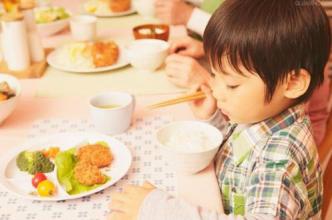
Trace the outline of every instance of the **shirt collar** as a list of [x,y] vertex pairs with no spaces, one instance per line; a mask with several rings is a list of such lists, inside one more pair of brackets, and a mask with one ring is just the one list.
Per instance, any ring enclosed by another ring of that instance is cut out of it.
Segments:
[[262,150],[257,148],[264,147],[262,145],[258,146],[258,142],[261,141],[272,134],[289,126],[299,119],[304,118],[305,114],[304,109],[304,105],[301,104],[287,109],[283,112],[278,115],[260,122],[254,124],[248,125],[239,125],[239,129],[235,129],[233,133],[230,137],[229,143],[233,150],[233,154],[236,165],[240,165],[246,158],[249,154],[252,149],[256,148],[255,150]]

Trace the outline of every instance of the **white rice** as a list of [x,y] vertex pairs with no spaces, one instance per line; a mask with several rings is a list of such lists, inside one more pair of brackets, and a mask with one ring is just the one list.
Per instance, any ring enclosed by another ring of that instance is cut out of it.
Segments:
[[56,57],[56,62],[68,68],[82,69],[86,69],[95,68],[91,54],[92,53],[84,53],[85,43],[71,43],[73,44],[68,44],[61,47],[57,50]]
[[165,146],[178,151],[191,153],[205,151],[215,147],[216,142],[215,139],[216,139],[214,134],[211,134],[206,131],[202,128],[192,127],[193,128],[186,127],[188,128],[176,128],[170,133],[168,138],[166,138],[164,143],[163,143]]

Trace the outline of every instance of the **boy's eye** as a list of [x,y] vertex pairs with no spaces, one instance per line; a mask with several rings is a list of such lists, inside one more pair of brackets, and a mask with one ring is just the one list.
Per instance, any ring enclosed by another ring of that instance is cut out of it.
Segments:
[[215,73],[211,72],[210,73],[213,78],[215,77]]
[[239,85],[227,85],[227,88],[232,89],[236,89]]

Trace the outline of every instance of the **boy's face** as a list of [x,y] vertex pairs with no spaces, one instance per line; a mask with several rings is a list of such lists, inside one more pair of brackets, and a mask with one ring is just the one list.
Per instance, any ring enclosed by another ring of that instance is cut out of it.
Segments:
[[281,83],[277,86],[271,101],[266,103],[265,98],[266,93],[265,88],[266,86],[262,79],[256,74],[250,72],[243,67],[239,68],[242,70],[243,74],[237,72],[229,63],[225,57],[222,61],[225,72],[214,71],[215,75],[210,83],[213,92],[213,96],[216,98],[218,107],[222,110],[223,114],[227,115],[232,123],[253,123],[265,120],[280,113],[291,105],[291,100],[284,96],[285,86]]

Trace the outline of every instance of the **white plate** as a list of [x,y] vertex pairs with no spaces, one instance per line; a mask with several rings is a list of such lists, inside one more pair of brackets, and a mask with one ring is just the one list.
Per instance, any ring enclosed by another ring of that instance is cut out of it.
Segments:
[[47,61],[50,66],[59,70],[63,71],[79,73],[88,73],[101,72],[113,70],[121,68],[127,66],[129,63],[124,53],[124,49],[123,48],[119,46],[119,57],[116,63],[112,65],[103,67],[89,68],[80,68],[67,66],[57,60],[56,55],[60,50],[56,49],[50,53],[47,57]]
[[[1,159],[0,170],[0,184],[1,184],[10,191],[21,197],[28,199],[46,201],[57,201],[62,200],[75,199],[95,193],[104,189],[114,184],[126,174],[131,165],[132,157],[128,148],[122,143],[114,138],[102,134],[94,133],[85,133],[63,133],[34,139],[28,142],[21,147],[14,150],[6,154],[5,158]],[[16,165],[16,156],[23,150],[39,150],[53,146],[58,146],[62,151],[76,146],[84,142],[95,143],[99,141],[103,141],[107,143],[112,151],[113,159],[109,169],[101,171],[105,174],[110,177],[109,181],[95,189],[82,193],[74,195],[69,195],[60,185],[56,177],[56,172],[46,173],[47,177],[56,185],[57,189],[56,195],[49,197],[42,197],[30,194],[31,192],[36,190],[31,183],[32,176],[25,172],[21,172]]]
[[86,10],[84,5],[83,4],[83,9],[84,13],[85,13],[99,17],[116,17],[130,15],[136,13],[135,7],[134,9],[132,5],[131,8],[129,10],[121,12],[114,12],[110,11],[107,13],[91,13]]
[[136,10],[132,8],[128,10],[123,12],[112,12],[110,11],[109,13],[105,14],[101,14],[95,13],[91,15],[94,15],[98,17],[116,17],[130,15],[137,12],[136,11]]

